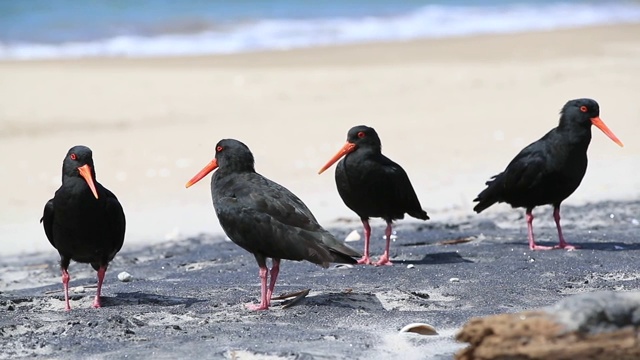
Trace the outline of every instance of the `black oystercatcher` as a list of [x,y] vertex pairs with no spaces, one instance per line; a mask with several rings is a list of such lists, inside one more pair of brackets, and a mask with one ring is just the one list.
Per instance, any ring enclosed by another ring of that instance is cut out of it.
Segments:
[[49,241],[59,252],[61,259],[62,280],[64,288],[66,310],[70,310],[69,297],[69,275],[67,270],[71,260],[82,263],[89,263],[98,273],[98,285],[93,307],[99,308],[102,283],[109,263],[123,246],[125,231],[125,216],[121,205],[114,194],[97,182],[94,167],[91,150],[84,146],[74,146],[68,152],[63,162],[61,187],[55,192],[54,198],[46,203],[41,221]]
[[[352,257],[359,257],[359,253],[337,240],[327,231],[320,226],[310,211],[302,201],[287,189],[257,173],[254,168],[254,158],[248,147],[243,143],[233,139],[223,139],[217,143],[215,158],[186,184],[187,188],[200,180],[210,172],[219,168],[212,176],[211,187],[213,204],[220,223],[227,236],[236,244],[253,254],[260,268],[259,275],[261,282],[261,300],[259,305],[250,304],[246,306],[253,310],[268,310],[279,271],[280,259],[306,260],[327,268],[330,262],[341,263],[357,263]],[[267,271],[266,258],[272,259],[269,285],[267,289]]]
[[566,103],[562,109],[558,126],[550,131],[540,139],[526,147],[513,159],[502,173],[494,176],[486,183],[487,187],[474,201],[479,202],[473,209],[478,213],[498,202],[506,202],[515,208],[524,207],[526,211],[529,245],[531,250],[547,250],[552,248],[535,244],[532,225],[533,219],[532,211],[534,207],[547,204],[554,205],[554,216],[559,238],[559,245],[553,248],[576,249],[564,240],[560,223],[560,204],[576,190],[584,176],[587,168],[587,149],[591,140],[591,125],[595,125],[617,144],[623,146],[622,142],[614,135],[599,117],[599,104],[591,99],[576,99]]
[[374,128],[362,125],[351,128],[347,135],[347,142],[338,153],[321,168],[319,175],[341,158],[345,157],[336,165],[335,178],[338,191],[345,204],[361,218],[364,227],[365,237],[364,256],[357,262],[361,264],[372,264],[369,255],[369,246],[371,230],[368,221],[370,217],[380,217],[386,221],[386,250],[376,265],[393,265],[389,259],[389,251],[393,220],[402,219],[405,213],[413,217],[424,220],[429,219],[427,213],[422,209],[408,176],[401,166],[392,161],[381,153],[381,142]]

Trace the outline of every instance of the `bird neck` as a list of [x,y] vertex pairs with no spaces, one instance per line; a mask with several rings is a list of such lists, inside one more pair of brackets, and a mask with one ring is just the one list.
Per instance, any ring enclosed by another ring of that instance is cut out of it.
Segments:
[[590,143],[592,135],[591,132],[591,126],[582,126],[575,124],[568,123],[563,124],[562,121],[557,128],[559,132],[568,144],[579,144],[587,148]]

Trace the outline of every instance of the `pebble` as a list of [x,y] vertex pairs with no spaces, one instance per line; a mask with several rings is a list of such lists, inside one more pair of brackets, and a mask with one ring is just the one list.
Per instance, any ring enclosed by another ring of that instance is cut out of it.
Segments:
[[133,278],[133,276],[127,272],[120,272],[117,277],[118,277],[118,280],[122,282],[128,282],[132,280]]
[[79,286],[72,288],[72,292],[77,293],[83,293],[85,292],[85,288],[82,286]]

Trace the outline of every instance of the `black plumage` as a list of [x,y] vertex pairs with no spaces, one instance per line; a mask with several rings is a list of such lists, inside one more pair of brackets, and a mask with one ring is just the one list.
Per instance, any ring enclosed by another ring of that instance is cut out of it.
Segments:
[[41,221],[48,239],[60,254],[60,263],[65,296],[65,308],[70,311],[68,288],[69,279],[68,268],[71,260],[82,263],[89,263],[98,273],[98,282],[97,291],[93,306],[100,307],[101,288],[108,264],[123,247],[126,223],[122,207],[115,195],[99,183],[96,179],[91,150],[85,146],[73,146],[63,160],[62,185],[55,193],[54,197],[46,203]]
[[405,214],[424,220],[430,219],[422,208],[407,174],[402,167],[382,154],[380,138],[374,129],[368,126],[360,125],[349,129],[347,136],[347,142],[343,147],[319,172],[320,174],[344,156],[336,167],[335,178],[338,191],[345,204],[361,218],[365,234],[365,248],[363,257],[358,263],[370,264],[369,252],[370,234],[369,218],[376,217],[383,218],[387,222],[386,235],[386,250],[376,265],[391,265],[389,258],[390,237],[392,230],[392,221],[399,219],[403,219]]
[[526,147],[512,160],[503,172],[493,177],[486,183],[487,187],[473,200],[479,202],[473,209],[478,213],[496,203],[505,202],[515,208],[522,207],[526,209],[529,243],[531,250],[545,250],[551,247],[535,245],[532,226],[533,217],[532,212],[534,207],[549,204],[554,206],[554,216],[559,238],[559,244],[556,248],[575,249],[564,240],[560,224],[560,204],[578,188],[585,174],[587,167],[587,150],[591,140],[591,126],[595,125],[621,147],[621,142],[608,128],[599,117],[599,104],[591,99],[576,99],[566,103],[562,109],[558,126],[550,131],[540,139]]
[[[262,176],[255,171],[253,155],[245,144],[233,139],[223,139],[216,146],[215,158],[187,183],[187,188],[214,170],[219,169],[212,175],[211,188],[213,205],[222,228],[232,241],[254,255],[260,268],[261,288],[261,301],[259,305],[250,305],[250,309],[259,310],[268,309],[279,270],[280,259],[301,261],[306,260],[327,268],[330,262],[341,263],[357,263],[353,257],[361,256],[358,252],[345,245],[320,226],[311,212],[301,200],[286,188]],[[267,288],[267,257],[272,259],[269,285]]]

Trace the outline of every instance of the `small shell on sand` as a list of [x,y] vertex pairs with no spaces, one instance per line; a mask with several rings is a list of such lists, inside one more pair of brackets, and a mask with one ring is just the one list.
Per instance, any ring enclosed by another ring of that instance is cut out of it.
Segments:
[[82,286],[76,286],[78,287],[74,287],[70,290],[74,293],[83,293],[85,292],[85,288]]
[[117,277],[122,282],[128,282],[132,280],[133,278],[133,276],[127,272],[120,272]]
[[358,241],[362,238],[361,237],[357,230],[353,230],[353,231],[349,233],[345,239],[345,242],[353,242]]
[[433,326],[423,323],[412,323],[407,325],[400,330],[400,333],[406,332],[410,332],[415,333],[422,335],[438,335],[437,331],[436,330]]

